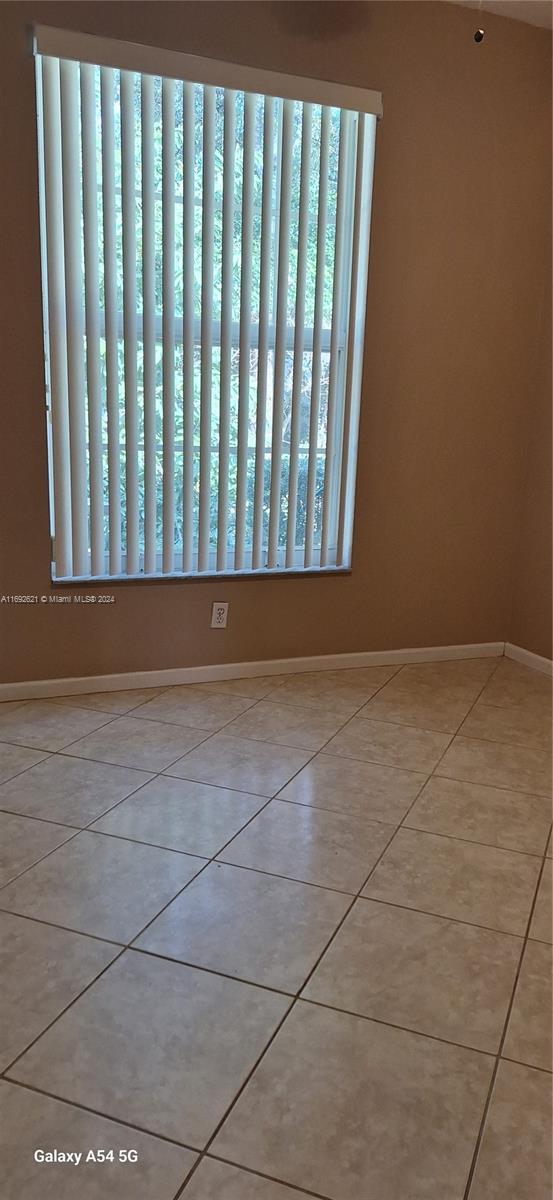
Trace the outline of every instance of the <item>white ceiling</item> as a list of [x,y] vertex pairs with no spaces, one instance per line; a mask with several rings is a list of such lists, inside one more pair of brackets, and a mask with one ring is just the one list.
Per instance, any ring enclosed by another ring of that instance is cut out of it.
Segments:
[[482,0],[482,4],[479,0],[449,0],[449,2],[460,3],[464,6],[479,9],[534,25],[552,29],[553,4],[552,0]]

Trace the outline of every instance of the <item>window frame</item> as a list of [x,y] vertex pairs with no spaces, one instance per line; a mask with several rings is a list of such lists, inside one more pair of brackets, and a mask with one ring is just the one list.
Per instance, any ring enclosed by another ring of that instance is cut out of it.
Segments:
[[[173,52],[38,26],[35,30],[35,54],[74,59],[96,66],[112,65],[117,69],[185,79],[219,88],[232,86],[241,91],[254,91],[259,95],[284,97],[288,87],[293,100],[370,112],[378,119],[382,116],[381,94],[345,85],[284,75]],[[351,563],[321,563],[322,551],[314,546],[312,566],[306,567],[303,561],[304,546],[295,547],[293,564],[255,567],[251,563],[237,570],[230,561],[234,556],[234,547],[227,547],[227,566],[217,570],[217,548],[210,546],[207,569],[198,570],[198,548],[194,552],[195,568],[191,571],[163,571],[163,553],[156,547],[156,571],[144,573],[144,550],[139,551],[139,573],[126,573],[126,551],[121,552],[121,571],[117,573],[56,575],[52,564],[52,585],[59,586],[81,584],[94,586],[127,582],[198,581],[215,578],[284,578],[290,575],[301,576],[347,574],[351,569]],[[349,241],[347,262],[343,270],[339,308],[341,319],[337,334],[337,392],[343,402],[348,364],[348,317],[351,324],[348,293],[352,288],[353,242]],[[343,417],[343,410],[338,403],[334,409],[333,458],[330,467],[331,506],[333,528],[325,550],[336,553],[338,537],[338,506],[343,467],[339,425]],[[49,463],[53,462],[50,366],[48,353],[45,358]],[[352,122],[345,153],[349,175],[356,150],[355,127]],[[52,545],[55,537],[55,513],[53,471],[49,469],[49,483]],[[347,193],[344,221],[349,228],[353,219],[355,203],[354,189]],[[116,315],[116,345],[124,341],[125,312],[119,308]],[[175,346],[183,343],[184,317],[174,312]],[[321,332],[321,354],[330,353],[332,328],[323,325]],[[154,314],[154,346],[163,342],[163,315]],[[267,346],[269,353],[276,346],[276,318],[275,313],[267,332]],[[201,317],[194,316],[193,347],[202,348]],[[314,345],[314,326],[304,326],[304,349],[307,353]],[[231,346],[237,350],[240,345],[240,322],[232,321]],[[213,322],[212,350],[221,347],[221,322]],[[37,102],[39,155],[44,146],[41,104]],[[285,350],[294,350],[295,327],[287,322]],[[250,324],[250,348],[254,350],[259,340],[259,322]],[[42,169],[39,173],[41,227],[44,221],[44,180]],[[44,326],[48,328],[44,256],[42,262]],[[143,312],[135,313],[136,342],[141,343]],[[100,338],[105,336],[106,304],[100,308]],[[372,161],[368,210],[370,231],[370,201],[372,197]],[[362,300],[363,334],[367,283]],[[182,546],[175,539],[174,551],[178,559]],[[278,545],[278,559],[285,556],[286,548]],[[327,455],[327,449],[316,446],[315,454]],[[246,561],[252,558],[252,546],[246,546]],[[256,446],[248,446],[247,454],[256,454]],[[209,454],[218,454],[219,446],[212,446]],[[272,452],[270,445],[265,447],[265,454]]]

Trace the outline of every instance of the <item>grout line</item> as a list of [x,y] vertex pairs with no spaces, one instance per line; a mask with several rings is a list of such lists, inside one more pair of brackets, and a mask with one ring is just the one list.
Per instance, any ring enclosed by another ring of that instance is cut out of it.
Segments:
[[[236,713],[231,717],[220,725],[215,729],[206,729],[205,726],[195,726],[188,723],[183,723],[165,720],[161,717],[157,716],[152,717],[138,716],[135,719],[152,722],[158,724],[167,724],[173,726],[211,734],[221,732],[243,715],[244,715],[262,701],[258,700],[251,700],[247,707],[243,709],[241,713]],[[133,715],[139,710],[133,710],[131,715]],[[245,699],[243,696],[238,699]],[[232,697],[224,697],[228,699]]]
[[70,927],[58,924],[44,918],[32,916],[10,909],[0,907],[0,913],[27,921],[43,925],[86,938],[102,942],[102,943],[116,946],[122,950],[127,948],[125,943],[119,942],[109,938]]
[[461,836],[456,834],[449,834],[441,831],[431,830],[414,825],[403,825],[404,829],[427,834],[430,836],[446,838],[450,840],[463,842],[468,845],[477,845],[486,848],[490,848],[509,853],[519,854],[528,857],[536,857],[540,859],[543,857],[543,851],[533,850],[520,850],[513,847],[509,847],[492,842],[482,842],[478,840]]
[[[439,783],[462,783],[468,786],[488,791],[505,792],[518,800],[519,796],[526,796],[532,799],[543,799],[551,801],[551,794],[547,795],[543,793],[530,792],[520,788],[508,787],[498,784],[489,784],[477,783],[473,780],[464,780],[454,777],[440,775],[436,776]],[[425,789],[429,781],[430,776],[423,785],[421,792]],[[503,745],[497,742],[496,745]]]
[[[29,745],[19,742],[8,742],[0,735],[0,741],[4,744],[10,745],[19,748],[33,750],[46,756],[58,753],[63,753],[71,746],[91,735],[107,727],[109,724],[118,719],[118,715],[112,715],[107,720],[103,721],[93,729],[85,733],[80,733],[78,737],[69,742],[55,749]],[[91,713],[92,710],[79,710],[84,713]],[[64,706],[59,706],[61,716]],[[27,701],[23,703],[33,703],[33,701]],[[104,712],[102,716],[108,716]]]
[[299,883],[309,887],[331,892],[334,894],[354,897],[356,893],[345,889],[341,889],[331,885],[318,883],[294,876],[278,874],[263,868],[249,866],[226,859],[219,858],[222,851],[211,862],[216,865],[228,866],[238,870],[245,870],[272,878],[278,878],[288,882]]
[[55,826],[59,828],[67,828],[75,830],[75,832],[81,832],[84,827],[46,817],[39,816],[4,807],[0,807],[0,820],[3,815],[17,817],[24,821],[34,821]]
[[[202,745],[215,735],[206,731],[192,730],[187,730],[195,735],[201,732],[205,732],[205,738],[200,738],[198,742],[176,758],[160,768],[130,766],[126,763],[117,762],[105,759],[95,759],[89,756],[74,754],[76,753],[67,754],[65,748],[59,752],[75,760],[82,762],[88,762],[111,767],[127,770],[135,770],[144,773],[148,773],[153,777],[168,771],[172,767],[193,750]],[[183,733],[187,731],[185,726],[170,726],[166,723],[169,728],[177,729]]]
[[541,882],[544,873],[546,858],[544,853],[535,888],[534,895],[527,921],[525,933],[505,1018],[501,1037],[484,1106],[478,1134],[468,1174],[463,1200],[469,1200],[470,1193],[490,1108],[500,1063],[503,1057],[502,1053],[508,1031],[526,949],[529,940],[529,934],[536,905]]
[[[463,733],[463,721],[455,736],[463,737],[465,740],[472,741],[483,742],[488,745],[503,746],[516,750],[530,750],[543,755],[548,758],[548,752],[541,747],[528,743],[517,743],[510,740],[487,737],[473,732],[467,733]],[[467,714],[466,720],[470,714]],[[498,711],[506,711],[501,709]]]
[[[7,778],[2,780],[0,784],[0,789],[6,784],[11,782],[16,778],[51,758],[58,752],[52,751],[34,751],[42,756],[38,761],[23,768]],[[0,740],[0,747],[5,746],[11,749],[34,749],[29,747],[22,747],[14,743],[10,743]]]
[[401,830],[410,833],[419,833],[423,834],[425,838],[431,839],[435,838],[463,843],[464,845],[477,846],[494,849],[501,854],[509,854],[514,853],[524,857],[542,859],[544,852],[523,850],[517,851],[491,843],[482,843],[470,839],[459,837],[454,834],[447,834],[433,830],[419,829],[418,827],[409,825],[403,823],[406,818],[403,818],[397,827],[397,831]]
[[63,1009],[63,1010],[54,1017],[43,1030],[37,1034],[25,1048],[17,1054],[11,1062],[2,1070],[1,1076],[7,1078],[8,1074],[18,1062],[35,1044],[59,1019],[63,1015],[77,1002],[102,975],[121,957],[124,952],[124,947],[119,946],[119,953],[114,955],[106,965],[89,982]]
[[398,908],[404,910],[438,918],[445,921],[454,923],[485,931],[519,939],[523,938],[525,934],[515,932],[511,930],[501,929],[497,927],[484,925],[461,918],[450,916],[433,910],[416,908],[400,902],[396,900],[385,899],[370,895],[366,896],[362,895],[358,898],[362,901],[368,901]]
[[489,1058],[495,1058],[497,1052],[436,1035],[412,1026],[402,1025],[351,1009],[341,1008],[326,1002],[300,995],[299,1002],[353,1017],[360,1020],[413,1034],[418,1037],[431,1040],[460,1049],[465,1050],[472,1054],[481,1054]]
[[143,947],[129,945],[125,947],[125,951],[134,954],[138,954],[157,959],[190,969],[195,970],[247,986],[266,991],[283,997],[292,1000],[297,993],[263,983],[256,980],[250,979],[200,964],[196,962],[174,957],[170,955]]
[[182,1142],[163,1134],[133,1123],[124,1119],[94,1108],[77,1101],[71,1100],[61,1095],[46,1090],[30,1083],[3,1075],[7,1082],[36,1094],[49,1098],[93,1115],[131,1129],[137,1132],[160,1140],[176,1146],[180,1149],[185,1149],[197,1154],[200,1152],[198,1148]]
[[158,693],[154,696],[149,696],[146,700],[142,700],[121,712],[115,712],[111,709],[104,709],[100,706],[88,706],[81,704],[67,703],[80,697],[85,698],[90,695],[101,694],[99,693],[77,693],[72,695],[49,697],[44,697],[40,699],[47,699],[54,703],[58,703],[63,708],[78,707],[87,711],[105,712],[117,717],[121,717],[129,715],[139,708],[143,706],[153,699],[157,699],[177,685],[161,685],[158,687],[154,686],[152,689],[148,688],[127,689],[123,688],[115,690],[109,694],[116,696],[123,691],[137,691],[152,690]]
[[[5,883],[0,885],[0,900],[1,898],[1,892],[20,879],[31,870],[71,841],[82,831],[76,827],[65,827],[73,830],[72,835],[51,849],[43,855],[28,865]],[[31,820],[34,818],[21,818],[25,820]],[[57,828],[64,828],[60,824]],[[18,816],[21,814],[13,814]]]
[[196,1170],[204,1158],[208,1161],[216,1162],[233,1167],[238,1170],[255,1178],[275,1183],[285,1191],[289,1191],[291,1198],[297,1193],[317,1200],[333,1200],[329,1195],[309,1190],[296,1183],[292,1184],[284,1182],[276,1177],[238,1163],[213,1153],[203,1154],[201,1160],[194,1166],[190,1174],[173,1199],[180,1200],[191,1176]]
[[79,833],[89,833],[95,836],[106,838],[110,838],[130,844],[146,846],[150,848],[161,850],[169,854],[175,854],[195,859],[207,861],[211,861],[211,856],[194,851],[173,847],[158,843],[146,841],[136,837],[132,838],[128,836],[87,826],[78,830]]
[[533,1071],[539,1071],[542,1073],[550,1076],[553,1072],[553,1068],[547,1068],[539,1066],[535,1063],[527,1063],[519,1059],[513,1058],[512,1056],[503,1054],[501,1057],[501,1061],[509,1062],[529,1069]]

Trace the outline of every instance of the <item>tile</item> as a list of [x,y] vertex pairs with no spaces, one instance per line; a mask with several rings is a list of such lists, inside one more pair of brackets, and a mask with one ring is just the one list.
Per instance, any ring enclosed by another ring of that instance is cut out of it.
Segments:
[[168,767],[190,749],[196,746],[208,736],[199,731],[165,723],[139,720],[131,717],[121,717],[110,722],[109,726],[76,742],[67,752],[73,756],[156,772]]
[[[194,1165],[197,1157],[189,1150],[118,1124],[102,1117],[2,1080],[0,1088],[0,1191],[4,1200],[76,1200],[131,1200],[172,1200]],[[61,1163],[35,1163],[33,1152],[37,1149],[81,1152],[83,1157],[78,1166]],[[137,1161],[96,1164],[85,1162],[87,1152],[96,1148],[113,1149],[116,1157],[129,1151],[137,1151]]]
[[284,1185],[247,1172],[207,1157],[201,1163],[190,1182],[186,1191],[186,1200],[305,1200],[305,1193],[300,1193]]
[[538,941],[528,941],[526,945],[506,1038],[502,1053],[504,1057],[547,1070],[552,1071],[552,1032],[551,1023],[552,1001],[552,947]]
[[55,928],[8,913],[0,913],[0,975],[2,982],[0,993],[0,1072],[4,1070],[114,958],[118,952],[117,947],[71,932]]
[[344,717],[333,712],[302,709],[289,705],[281,705],[262,701],[228,725],[227,734],[246,737],[251,739],[310,750],[319,750],[343,723]]
[[431,683],[436,686],[460,685],[476,689],[475,694],[484,686],[497,669],[499,657],[489,658],[455,659],[431,662],[405,664],[401,669],[401,678],[410,683],[418,682]]
[[205,860],[86,831],[79,834],[66,846],[7,887],[2,893],[1,906],[13,912],[118,942],[127,943],[182,889],[204,864]]
[[18,746],[0,742],[0,784],[38,763],[46,758],[46,754]]
[[367,669],[307,673],[290,676],[278,688],[273,697],[270,692],[268,698],[278,703],[286,703],[296,706],[341,714],[346,718],[356,712],[395,672],[397,668],[391,667],[376,667]]
[[57,821],[83,827],[151,779],[150,773],[100,763],[84,761],[56,753],[23,774],[0,786],[0,808],[30,816]]
[[457,736],[452,743],[436,770],[436,775],[472,782],[522,791],[532,794],[551,795],[551,756],[543,751],[526,747],[511,746]]
[[93,828],[106,833],[211,858],[257,813],[264,802],[263,798],[218,787],[166,777],[158,777],[97,822]]
[[290,1002],[288,997],[175,963],[128,951],[53,1025],[18,1062],[9,1076],[137,1126],[198,1148],[203,1148],[285,1013]]
[[429,680],[408,674],[410,668],[404,668],[358,714],[367,719],[380,720],[451,733],[456,731],[469,710],[481,687],[481,682],[463,679]]
[[366,698],[391,678],[399,669],[397,664],[389,664],[355,668],[339,668],[326,671],[314,672],[317,677],[323,679],[333,687],[353,687],[364,692]]
[[309,752],[216,733],[205,745],[193,751],[172,765],[168,773],[177,777],[234,788],[269,797],[273,796],[312,757]]
[[409,910],[361,899],[354,905],[302,994],[305,998],[492,1053],[498,1051],[522,946],[521,939]]
[[59,750],[103,725],[110,719],[106,714],[60,705],[50,700],[26,701],[14,710],[4,714],[0,708],[0,739],[33,748],[52,751]]
[[553,939],[552,922],[552,899],[553,865],[549,859],[545,864],[537,895],[536,902],[529,933],[531,938],[541,941],[551,943]]
[[499,663],[497,668],[492,677],[482,692],[481,699],[483,703],[498,706],[506,707],[523,705],[528,702],[533,703],[540,700],[551,705],[552,691],[552,682],[551,678],[540,672],[530,669],[504,657]]
[[547,751],[551,749],[552,733],[551,713],[546,705],[527,706],[494,707],[479,701],[464,721],[461,732],[463,736],[482,739],[494,742],[504,743],[510,746],[525,746]]
[[290,684],[290,695],[293,690],[297,690],[298,694],[311,691],[313,695],[330,691],[339,692],[353,689],[366,701],[377,689],[385,684],[399,669],[397,665],[383,665],[370,667],[335,669],[295,673],[284,677],[285,684]]
[[214,693],[207,693],[192,685],[172,687],[161,695],[142,706],[139,716],[158,721],[166,721],[175,725],[181,724],[187,727],[216,732],[255,703],[251,698]]
[[223,861],[347,892],[357,892],[392,835],[393,827],[360,818],[274,800],[229,845],[221,855]]
[[551,1077],[546,1073],[513,1063],[501,1061],[499,1067],[468,1200],[551,1200],[552,1188],[551,1144]]
[[418,729],[380,721],[371,721],[356,717],[331,740],[326,748],[329,754],[385,764],[428,773],[435,767],[451,739],[449,735],[429,730]]
[[123,715],[132,710],[137,708],[161,693],[165,689],[158,687],[149,688],[99,692],[62,697],[55,697],[56,703],[75,706],[80,708],[98,710],[119,715]]
[[425,774],[380,765],[319,754],[278,794],[280,799],[336,811],[360,817],[364,816],[392,824],[399,824],[426,780]]
[[[75,830],[61,825],[29,819],[21,816],[0,812],[0,888],[4,887],[11,880],[61,844],[74,836]],[[0,905],[2,906],[6,893],[4,892]]]
[[548,798],[433,776],[422,790],[405,820],[406,826],[426,831],[531,853],[542,854],[551,821],[551,805]]
[[213,1143],[213,1153],[335,1200],[429,1200],[459,1200],[462,1194],[492,1072],[493,1060],[481,1054],[300,1001],[283,1025]]
[[539,858],[403,828],[397,832],[363,893],[370,897],[505,932],[521,935],[525,933],[540,864]]
[[287,681],[290,677],[286,675],[269,675],[265,676],[256,676],[233,679],[210,681],[193,685],[195,689],[203,692],[241,696],[255,700],[264,698],[270,692],[279,687],[280,683]]
[[297,882],[214,862],[160,915],[138,940],[135,947],[266,986],[294,993],[300,988],[343,916],[350,901],[349,897]]

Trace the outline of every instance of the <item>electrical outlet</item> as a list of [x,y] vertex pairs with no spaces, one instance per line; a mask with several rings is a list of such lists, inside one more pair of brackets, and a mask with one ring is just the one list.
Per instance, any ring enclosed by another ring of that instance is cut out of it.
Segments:
[[212,606],[211,625],[211,629],[223,629],[227,627],[228,610],[229,606],[228,602],[214,602]]

